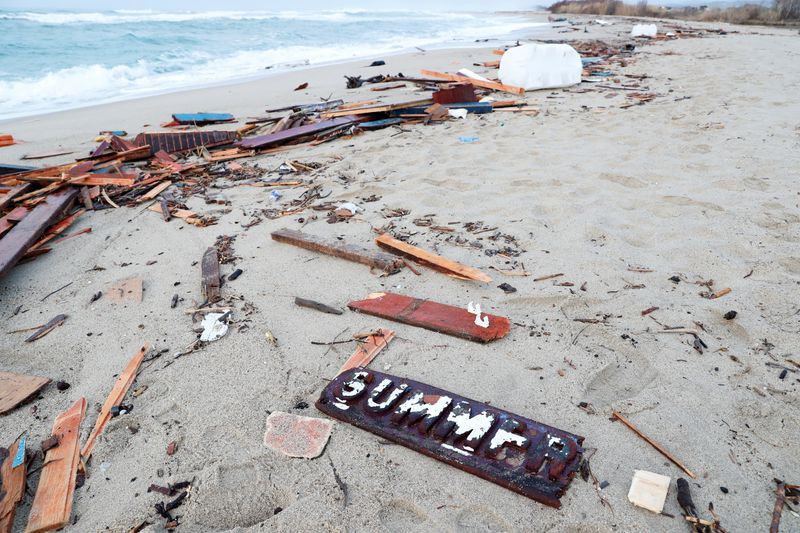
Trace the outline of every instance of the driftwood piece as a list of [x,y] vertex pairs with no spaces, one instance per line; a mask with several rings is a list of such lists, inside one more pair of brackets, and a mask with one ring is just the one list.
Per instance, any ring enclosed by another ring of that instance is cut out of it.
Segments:
[[11,533],[14,522],[16,507],[22,499],[25,493],[27,469],[27,463],[23,457],[22,463],[15,467],[11,467],[18,452],[22,436],[8,449],[8,454],[2,462],[0,469],[0,533]]
[[465,309],[435,302],[392,293],[373,293],[363,300],[349,302],[348,307],[356,311],[458,337],[477,342],[487,343],[504,337],[510,330],[510,322],[506,317],[484,314],[480,318],[488,320],[488,326],[484,328],[476,324],[476,315]]
[[311,300],[298,297],[295,297],[295,304],[299,306],[316,310],[325,313],[339,315],[343,314],[342,310],[332,307],[322,303]]
[[658,451],[692,478],[695,479],[696,475],[681,462],[659,444],[646,435],[644,433],[617,411],[613,411],[612,416],[620,421]]
[[68,316],[64,314],[59,314],[47,323],[41,327],[29,337],[24,342],[33,342],[45,336],[54,329],[64,323]]
[[486,282],[492,282],[491,277],[476,269],[440,256],[396,239],[387,234],[384,234],[376,239],[376,243],[381,247],[401,256],[409,258],[419,263],[436,270],[458,278]]
[[30,511],[25,533],[39,533],[62,528],[70,521],[77,470],[80,454],[79,440],[81,423],[85,415],[86,407],[86,398],[80,398],[74,405],[55,419],[52,435],[58,437],[59,445],[46,452],[37,490]]
[[76,188],[70,188],[50,195],[29,212],[25,218],[0,239],[0,278],[9,271],[19,260],[25,252],[69,206],[78,194]]
[[0,371],[0,415],[4,414],[10,411],[40,390],[52,380],[44,377],[6,372]]
[[779,533],[781,517],[785,501],[785,483],[781,481],[777,481],[776,495],[776,499],[772,515],[772,518],[770,528],[770,533]]
[[149,343],[145,343],[129,362],[124,371],[120,374],[115,383],[101,410],[94,427],[81,451],[81,455],[84,461],[88,460],[92,453],[97,438],[102,432],[111,417],[111,409],[121,404],[124,397],[136,377],[139,368],[145,356],[150,349]]
[[389,342],[395,337],[395,332],[387,328],[381,328],[367,338],[363,344],[359,345],[357,349],[338,371],[337,375],[353,368],[366,367],[383,348],[387,347]]
[[203,255],[201,266],[201,284],[202,294],[208,303],[213,303],[217,301],[221,298],[220,293],[220,275],[218,253],[216,247],[209,247]]
[[273,240],[293,245],[310,250],[360,263],[388,272],[392,272],[401,269],[404,265],[402,259],[384,252],[370,250],[357,245],[347,244],[343,242],[328,241],[320,237],[284,228],[271,234]]

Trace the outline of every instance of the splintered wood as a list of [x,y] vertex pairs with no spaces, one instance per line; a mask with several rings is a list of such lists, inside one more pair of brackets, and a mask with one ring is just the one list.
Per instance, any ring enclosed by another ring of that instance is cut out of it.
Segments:
[[0,415],[7,413],[33,395],[51,381],[49,378],[0,371]]
[[379,269],[385,272],[392,272],[401,268],[405,265],[402,260],[393,255],[378,251],[369,250],[360,246],[338,242],[329,241],[316,236],[284,228],[271,234],[273,240],[293,245],[310,250],[360,263]]
[[149,343],[145,343],[129,362],[124,371],[120,374],[115,383],[101,410],[98,418],[94,427],[82,449],[81,454],[84,460],[88,460],[92,453],[97,438],[102,432],[111,417],[111,409],[116,406],[120,405],[126,394],[136,377],[139,367],[150,348]]
[[[0,467],[0,533],[11,533],[14,521],[17,506],[24,496],[26,485],[27,466],[24,456],[20,465],[12,467],[16,456],[17,456],[22,437],[20,437],[8,450],[8,454]],[[0,388],[0,395],[2,392],[2,388]]]
[[208,303],[213,303],[217,301],[221,298],[220,293],[220,277],[218,253],[216,247],[209,247],[203,255],[201,266],[201,283],[202,295]]
[[387,347],[389,342],[395,337],[395,332],[387,328],[381,328],[373,334],[368,336],[367,340],[359,346],[349,359],[344,364],[337,373],[337,375],[353,368],[362,367],[366,367],[376,356],[383,348]]
[[389,250],[395,253],[411,259],[419,263],[457,278],[477,281],[488,282],[492,281],[491,277],[478,270],[429,252],[417,247],[393,238],[389,234],[384,234],[376,239],[376,243],[381,247]]
[[25,533],[39,533],[62,528],[70,521],[77,470],[80,454],[79,442],[80,426],[86,412],[86,400],[82,397],[69,409],[57,417],[54,423],[52,435],[58,439],[58,445],[46,452],[37,490],[31,507]]

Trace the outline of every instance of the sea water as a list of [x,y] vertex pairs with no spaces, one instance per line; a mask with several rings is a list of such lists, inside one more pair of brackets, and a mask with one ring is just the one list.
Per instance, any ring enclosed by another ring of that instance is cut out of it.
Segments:
[[357,58],[372,60],[418,47],[475,45],[476,40],[506,37],[541,24],[516,15],[484,13],[378,12],[362,10],[288,12],[244,11],[167,12],[123,10],[104,12],[29,12],[0,10],[0,119],[23,116],[257,77],[281,70]]

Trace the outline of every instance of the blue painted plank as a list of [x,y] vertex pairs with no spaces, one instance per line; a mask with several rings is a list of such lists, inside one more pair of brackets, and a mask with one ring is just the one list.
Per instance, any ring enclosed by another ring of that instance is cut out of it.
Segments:
[[222,122],[234,121],[234,115],[227,113],[187,113],[185,114],[173,114],[172,117],[175,121],[181,124],[208,124]]

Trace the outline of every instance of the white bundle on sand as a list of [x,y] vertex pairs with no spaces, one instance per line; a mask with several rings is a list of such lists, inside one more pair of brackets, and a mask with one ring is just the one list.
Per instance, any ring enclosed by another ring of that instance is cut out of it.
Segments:
[[575,49],[565,44],[527,44],[507,50],[502,57],[499,70],[499,78],[505,84],[524,88],[526,90],[565,87],[577,84],[581,82],[582,65],[581,58]]
[[631,33],[631,37],[656,37],[657,33],[657,26],[654,24],[638,24],[633,26]]

